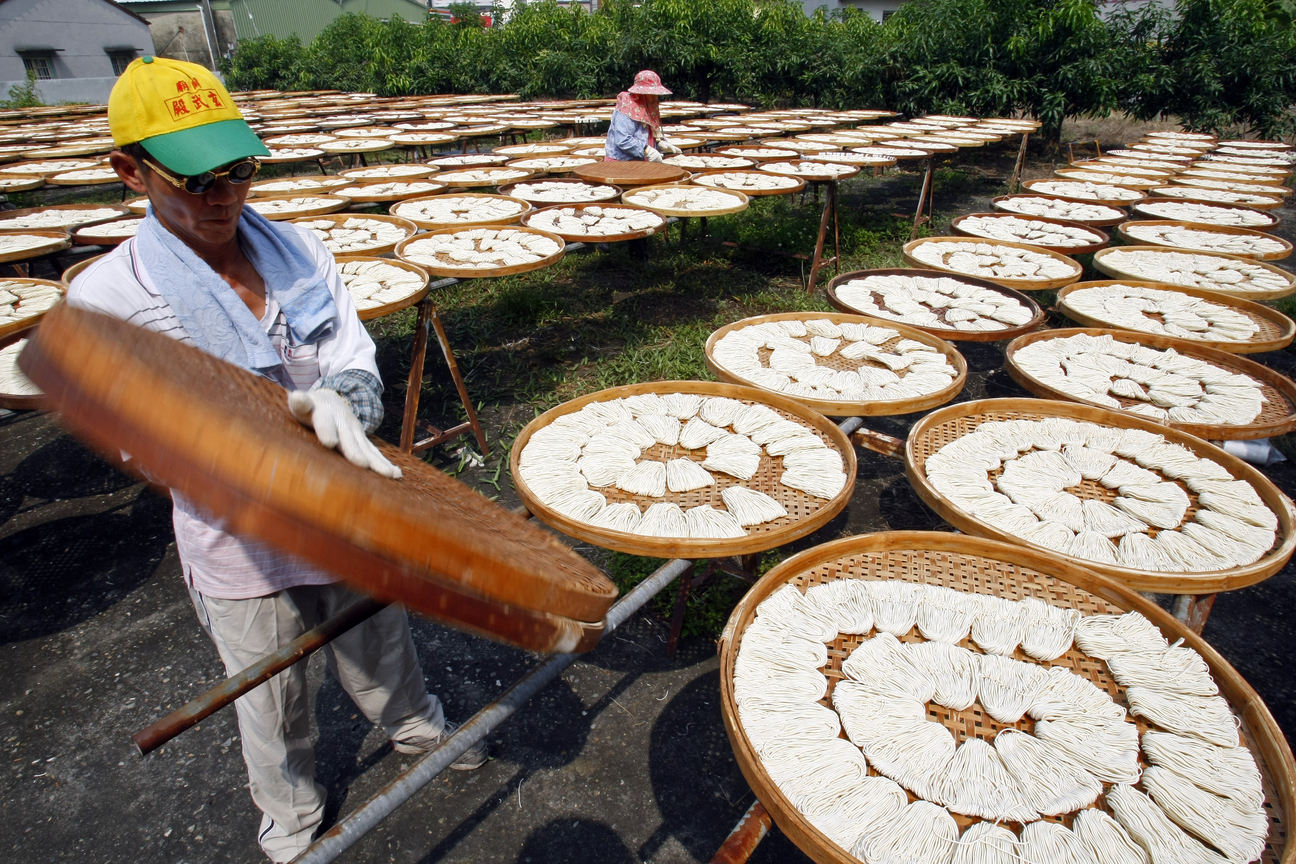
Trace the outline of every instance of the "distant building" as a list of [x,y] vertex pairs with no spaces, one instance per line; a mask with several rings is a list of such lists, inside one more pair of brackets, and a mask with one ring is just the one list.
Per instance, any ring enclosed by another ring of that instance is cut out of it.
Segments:
[[879,22],[884,20],[902,5],[905,0],[800,0],[808,16],[821,6],[826,8],[829,13],[842,9],[851,8],[867,13]]
[[361,13],[380,19],[387,19],[396,15],[409,22],[420,23],[426,20],[428,13],[428,0],[226,0],[225,6],[231,11],[238,41],[268,34],[283,38],[296,34],[306,45],[333,20],[345,13]]
[[147,20],[109,0],[0,0],[0,98],[5,98],[10,88],[24,83],[28,73],[34,74],[41,99],[50,104],[61,102],[105,102],[117,77],[131,60],[154,51]]
[[119,0],[120,5],[149,21],[155,55],[195,63],[216,69],[221,58],[232,52],[237,42],[237,34],[229,0],[209,0],[212,17],[208,20],[200,3],[195,0]]

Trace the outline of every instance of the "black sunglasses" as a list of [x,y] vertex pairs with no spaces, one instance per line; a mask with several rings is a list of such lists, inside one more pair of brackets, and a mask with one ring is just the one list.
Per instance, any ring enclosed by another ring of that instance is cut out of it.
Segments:
[[146,158],[142,160],[147,166],[172,185],[191,194],[202,194],[210,190],[220,177],[227,177],[231,184],[239,185],[249,182],[259,170],[260,162],[254,157],[248,157],[229,164],[224,170],[206,172],[202,174],[189,176],[177,176]]

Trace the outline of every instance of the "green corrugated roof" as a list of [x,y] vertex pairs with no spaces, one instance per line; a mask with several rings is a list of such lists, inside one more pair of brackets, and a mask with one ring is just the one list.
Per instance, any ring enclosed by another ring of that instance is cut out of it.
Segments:
[[308,43],[334,19],[347,12],[363,13],[383,20],[396,14],[408,21],[422,21],[426,16],[427,4],[418,0],[229,0],[229,7],[232,11],[238,38],[242,40],[269,33],[281,38],[296,34],[304,43]]

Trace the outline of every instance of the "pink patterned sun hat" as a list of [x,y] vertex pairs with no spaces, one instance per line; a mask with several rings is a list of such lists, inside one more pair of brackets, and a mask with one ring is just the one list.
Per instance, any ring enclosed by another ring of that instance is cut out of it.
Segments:
[[629,88],[629,92],[638,94],[671,95],[672,91],[664,87],[658,74],[650,70],[643,70],[636,74],[633,85]]

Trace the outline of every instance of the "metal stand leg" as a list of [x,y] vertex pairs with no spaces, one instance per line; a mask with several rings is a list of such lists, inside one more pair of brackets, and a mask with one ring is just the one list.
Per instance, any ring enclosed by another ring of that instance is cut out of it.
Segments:
[[[823,253],[830,215],[834,224],[834,236],[835,248],[837,243],[836,232],[836,182],[829,182],[823,210],[806,291],[813,293],[815,289],[818,273],[823,261]],[[835,263],[839,255],[834,258]]]
[[1020,146],[1015,165],[1009,186],[1009,193],[1014,193],[1018,190],[1021,175],[1024,165],[1029,136],[1029,132],[1023,132]]
[[749,808],[733,829],[720,848],[711,859],[710,864],[745,864],[768,832],[772,824],[772,819],[758,799]]
[[929,221],[930,217],[925,216],[923,211],[930,195],[934,169],[934,158],[929,157],[927,163],[914,220],[911,236],[911,240],[916,239],[919,227]]
[[1180,595],[1176,597],[1173,614],[1190,629],[1200,636],[1208,619],[1217,595],[1212,593],[1207,595]]
[[[418,452],[473,431],[483,456],[489,455],[489,449],[474,406],[456,362],[434,303],[429,296],[419,304],[415,333],[415,338],[402,425],[400,447],[405,453]],[[417,416],[430,326],[434,329],[467,415],[468,422],[459,424],[444,431],[418,421]],[[414,442],[415,426],[429,433],[429,437]]]

